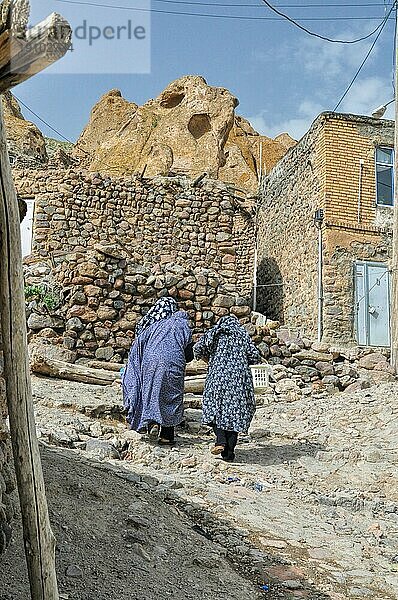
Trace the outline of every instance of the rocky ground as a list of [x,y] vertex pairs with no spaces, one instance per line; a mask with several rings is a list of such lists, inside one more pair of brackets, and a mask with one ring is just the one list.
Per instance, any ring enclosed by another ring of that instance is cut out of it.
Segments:
[[[125,584],[127,576],[126,542],[121,532],[129,529],[126,522],[130,504],[139,500],[125,499],[127,484],[132,496],[146,494],[151,510],[141,510],[140,515],[164,518],[167,502],[182,518],[182,523],[171,521],[167,527],[177,530],[173,540],[173,552],[182,558],[192,554],[191,539],[188,554],[181,537],[195,535],[202,548],[191,583],[181,591],[181,583],[187,576],[184,569],[179,582],[177,564],[167,563],[158,571],[159,587],[163,578],[169,591],[176,583],[182,598],[218,598],[224,596],[218,578],[228,569],[228,595],[240,599],[261,597],[276,598],[344,599],[367,598],[390,600],[398,598],[398,383],[387,383],[353,393],[299,397],[292,401],[272,393],[259,398],[259,406],[250,434],[241,438],[235,464],[227,464],[210,456],[209,448],[213,441],[211,433],[200,425],[200,409],[187,408],[185,427],[179,430],[176,446],[170,450],[158,446],[126,429],[122,420],[120,387],[116,384],[105,388],[34,377],[33,382],[39,436],[44,442],[74,449],[63,450],[55,476],[48,470],[50,498],[57,486],[68,489],[62,469],[70,478],[77,461],[98,459],[97,467],[111,469],[131,483],[115,482],[114,473],[105,474],[78,461],[78,469],[90,469],[91,492],[84,489],[83,500],[101,494],[87,508],[88,515],[94,513],[101,523],[97,530],[86,535],[97,538],[84,551],[76,547],[78,567],[83,570],[83,582],[95,568],[91,548],[98,552],[98,539],[105,539],[104,553]],[[157,537],[151,528],[149,541],[142,535],[131,543],[127,553],[136,558],[143,549],[149,571],[160,546],[169,551],[170,535]],[[74,520],[82,508],[72,506],[65,532],[59,524],[58,492],[54,496],[52,512],[62,550],[65,539],[70,544],[79,526]],[[102,596],[84,595],[83,588],[65,576],[60,580],[68,582],[66,597],[77,600]],[[229,559],[233,558],[246,579],[238,575],[224,561],[223,552]],[[214,570],[207,554],[214,551],[223,565]],[[115,493],[116,512],[108,504],[115,486],[122,486]],[[5,595],[1,586],[0,600],[25,598],[17,595]],[[106,591],[108,598],[128,598],[120,593]],[[136,594],[137,598],[156,598],[159,589],[148,595]],[[46,468],[54,451],[44,453]],[[187,405],[195,406],[196,400],[187,396]],[[80,499],[78,486],[71,496]],[[109,551],[115,535],[119,542]],[[130,598],[136,589],[131,581]],[[81,485],[87,479],[82,472]]]

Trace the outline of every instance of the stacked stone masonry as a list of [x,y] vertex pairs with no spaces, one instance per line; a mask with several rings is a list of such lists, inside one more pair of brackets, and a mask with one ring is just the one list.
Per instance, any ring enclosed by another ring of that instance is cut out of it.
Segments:
[[355,344],[357,339],[355,330],[354,265],[355,261],[375,261],[387,265],[391,256],[392,208],[376,204],[375,153],[377,147],[393,147],[394,122],[364,117],[324,113],[317,118],[308,132],[296,146],[288,152],[263,182],[260,201],[259,226],[259,283],[284,283],[280,288],[260,288],[260,305],[263,310],[274,307],[272,317],[310,337],[315,337],[317,328],[317,274],[318,266],[317,231],[313,223],[314,211],[320,208],[324,210],[323,235],[323,341],[338,344]]
[[243,323],[249,323],[252,286],[254,239],[253,200],[249,198],[238,199],[220,182],[208,181],[195,187],[188,178],[157,178],[142,181],[138,178],[114,179],[84,172],[51,169],[46,171],[14,171],[19,197],[35,197],[35,211],[33,251],[26,268],[26,280],[29,285],[40,285],[44,282],[57,291],[61,301],[59,309],[49,314],[34,302],[30,304],[28,324],[31,331],[53,336],[53,343],[61,342],[66,349],[76,353],[77,358],[124,359],[131,344],[135,324],[159,296],[172,295],[189,314],[195,334],[205,330],[221,316],[230,313],[237,315]]
[[15,501],[14,496],[15,486],[13,472],[11,466],[12,457],[8,431],[6,425],[6,420],[7,412],[4,380],[2,376],[3,372],[3,359],[1,351],[0,354],[0,555],[4,552],[11,539],[11,524],[14,514]]
[[319,128],[315,127],[298,145],[290,150],[284,159],[280,161],[263,183],[260,200],[258,243],[259,248],[258,275],[258,307],[260,311],[298,330],[302,329],[307,335],[312,335],[316,328],[317,232],[313,225],[312,218],[314,211],[318,208],[323,186],[320,167]]

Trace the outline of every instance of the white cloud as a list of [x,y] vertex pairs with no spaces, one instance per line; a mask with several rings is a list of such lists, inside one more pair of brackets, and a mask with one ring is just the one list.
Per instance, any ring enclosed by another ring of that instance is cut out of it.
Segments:
[[[283,132],[287,132],[296,139],[301,139],[319,113],[333,110],[364,58],[374,38],[368,39],[356,44],[333,44],[313,38],[300,36],[284,46],[283,52],[289,54],[289,59],[284,58],[279,68],[289,69],[289,76],[284,85],[285,98],[276,104],[274,112],[266,108],[249,119],[254,128],[262,134],[273,137]],[[370,115],[378,107],[392,99],[394,93],[389,79],[383,68],[383,76],[379,75],[378,65],[383,58],[383,47],[378,43],[373,50],[358,78],[339,107],[337,111],[365,115]],[[369,23],[354,26],[329,37],[349,40],[368,34]],[[263,52],[254,57],[259,61],[269,62],[269,52]],[[394,110],[392,103],[384,118],[393,118]]]
[[[369,77],[362,79],[358,79],[354,84],[350,91],[338,110],[342,112],[348,112],[356,114],[369,115],[379,106],[391,100],[393,96],[391,85],[385,80],[379,77]],[[392,116],[392,108],[389,108],[388,116]]]
[[297,112],[298,116],[288,119],[276,120],[265,110],[256,115],[249,117],[249,121],[258,132],[272,138],[282,133],[287,132],[292,137],[298,140],[306,133],[313,121],[322,110],[322,106],[311,100],[304,100],[298,107]]

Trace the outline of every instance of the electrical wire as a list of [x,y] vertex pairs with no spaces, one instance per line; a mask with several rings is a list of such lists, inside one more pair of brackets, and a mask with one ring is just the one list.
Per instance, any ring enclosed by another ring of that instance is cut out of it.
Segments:
[[[237,7],[254,8],[259,9],[264,7],[260,4],[235,3],[237,4],[217,2],[204,2],[200,1],[196,2],[191,0],[153,0],[156,2],[179,5],[202,6],[212,6],[233,8]],[[326,3],[322,4],[278,4],[274,6],[277,8],[319,8],[338,7],[342,8],[383,7],[387,6],[383,3],[375,2],[373,3],[349,4]]]
[[352,87],[362,69],[367,61],[384,29],[387,23],[389,17],[396,6],[397,2],[395,1],[391,8],[389,12],[386,16],[382,25],[378,33],[360,65],[355,74],[353,78],[338,102],[334,109],[334,113],[337,110]]
[[[13,94],[14,98],[25,108],[32,114],[41,122],[45,125],[51,130],[58,135],[64,140],[76,147],[77,150],[82,152],[92,159],[95,157],[89,152],[75,143],[64,135],[58,130],[49,123],[36,112],[32,109],[24,102],[20,98]],[[108,164],[104,162],[104,166],[112,170],[112,167]]]
[[[262,17],[234,15],[205,13],[196,13],[184,11],[173,11],[151,8],[144,8],[124,6],[108,4],[96,2],[86,2],[79,0],[56,0],[56,2],[84,6],[92,6],[102,8],[108,8],[118,10],[123,10],[141,12],[184,16],[221,19],[228,19],[244,21],[283,21],[285,18],[275,17]],[[377,20],[381,18],[377,16],[371,16],[367,17],[321,17],[303,18],[302,21],[346,21]],[[318,37],[327,41],[339,43],[356,43],[372,36],[378,31],[384,21],[384,19],[372,32],[365,36],[356,40],[347,41],[330,39],[311,32],[299,24],[298,26],[311,35]],[[293,22],[292,19],[287,19]]]
[[396,71],[397,47],[397,19],[395,19],[394,22],[394,30],[393,51],[393,57],[392,62],[393,66],[392,73],[392,82],[391,80],[394,99],[395,97],[396,86],[395,75]]
[[65,136],[59,131],[50,124],[34,111],[18,97],[14,94],[13,95],[18,102],[45,125],[51,130],[58,135],[64,140],[72,144],[74,144],[74,142],[73,142]]
[[367,298],[372,290],[377,286],[379,286],[382,279],[390,272],[389,270],[385,270],[381,277],[377,278],[376,279],[375,283],[369,289],[366,294],[359,298],[360,299],[356,301],[357,310],[359,310],[359,306],[361,302]]
[[[383,19],[379,25],[371,32],[363,37],[352,40],[340,40],[326,37],[314,32],[310,31],[295,20],[290,17],[284,13],[280,11],[267,0],[261,0],[269,9],[278,15],[282,17],[298,28],[302,30],[311,36],[316,37],[325,41],[334,43],[353,44],[367,39],[374,35],[378,31],[383,28],[389,17],[395,5],[395,1],[387,15]],[[300,19],[303,21],[306,19]]]

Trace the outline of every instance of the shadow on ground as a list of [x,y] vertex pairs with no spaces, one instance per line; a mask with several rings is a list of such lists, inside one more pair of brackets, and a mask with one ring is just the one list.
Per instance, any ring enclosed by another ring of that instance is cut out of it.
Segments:
[[263,466],[268,466],[294,462],[299,458],[305,456],[315,456],[320,451],[325,449],[322,445],[316,444],[312,444],[308,443],[298,443],[282,445],[271,445],[273,444],[258,446],[255,448],[247,448],[240,446],[237,447],[236,456],[238,463],[249,464],[255,464]]

